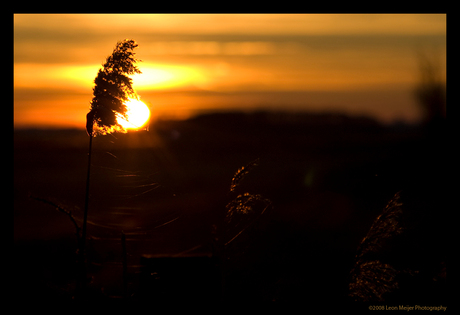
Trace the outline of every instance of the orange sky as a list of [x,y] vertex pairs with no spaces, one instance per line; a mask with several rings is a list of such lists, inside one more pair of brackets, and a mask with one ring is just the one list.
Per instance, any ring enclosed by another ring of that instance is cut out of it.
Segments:
[[445,76],[446,48],[446,15],[280,15],[194,15],[46,15],[14,15],[14,127],[73,127],[84,128],[85,118],[92,96],[93,81],[99,68],[118,41],[127,38],[136,40],[139,45],[135,52],[142,61],[139,67],[143,73],[133,77],[134,86],[141,98],[151,109],[153,117],[165,116],[183,118],[198,112],[230,109],[247,110],[261,109],[303,111],[337,111],[353,115],[367,115],[385,122],[397,120],[416,121],[421,116],[412,92],[419,79],[418,67],[420,53],[438,62],[443,76]]

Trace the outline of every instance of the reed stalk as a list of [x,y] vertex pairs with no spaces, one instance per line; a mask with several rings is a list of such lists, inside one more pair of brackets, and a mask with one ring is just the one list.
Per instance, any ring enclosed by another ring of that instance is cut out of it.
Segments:
[[80,281],[79,286],[80,286],[81,294],[84,294],[86,287],[86,242],[87,226],[87,222],[89,203],[89,198],[90,176],[91,165],[92,147],[92,142],[93,136],[92,132],[89,132],[89,140],[88,161],[86,183],[84,212],[82,227],[82,232],[79,250],[80,277]]

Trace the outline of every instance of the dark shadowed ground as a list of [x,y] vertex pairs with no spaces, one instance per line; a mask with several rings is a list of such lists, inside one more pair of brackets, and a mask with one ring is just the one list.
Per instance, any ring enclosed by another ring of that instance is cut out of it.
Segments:
[[[227,257],[218,263],[217,298],[229,303],[249,301],[286,303],[349,305],[348,293],[349,273],[353,266],[357,247],[378,215],[396,192],[410,188],[415,197],[420,186],[420,198],[426,198],[427,187],[439,187],[445,178],[443,135],[434,136],[421,127],[401,125],[383,126],[368,118],[351,118],[337,115],[291,114],[270,114],[261,112],[252,114],[233,113],[205,115],[186,121],[159,121],[145,131],[96,137],[93,142],[93,155],[90,192],[88,257],[91,280],[89,289],[94,298],[104,300],[124,296],[153,301],[162,295],[148,287],[146,261],[147,257]],[[14,294],[18,299],[65,300],[73,296],[75,285],[75,230],[69,218],[49,205],[33,199],[29,195],[45,198],[70,210],[79,223],[82,219],[85,190],[88,137],[83,130],[14,130]],[[225,207],[239,193],[261,194],[272,202],[272,206],[254,221],[250,215],[241,218],[236,228],[224,225]],[[231,180],[238,168],[258,159],[258,163],[243,179],[236,193],[230,193]],[[127,268],[127,288],[123,290],[123,280],[121,232],[126,234]],[[249,225],[222,253],[222,239]],[[174,300],[175,289],[168,288],[169,298]],[[183,290],[177,290],[177,300],[186,295]]]

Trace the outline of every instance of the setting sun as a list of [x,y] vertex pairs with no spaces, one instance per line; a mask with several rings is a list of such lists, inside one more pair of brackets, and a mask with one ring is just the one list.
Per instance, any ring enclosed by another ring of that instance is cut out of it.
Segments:
[[136,99],[131,99],[125,104],[127,107],[127,120],[118,116],[117,121],[124,129],[136,129],[140,128],[146,124],[149,119],[150,115],[150,111],[147,105],[141,101]]

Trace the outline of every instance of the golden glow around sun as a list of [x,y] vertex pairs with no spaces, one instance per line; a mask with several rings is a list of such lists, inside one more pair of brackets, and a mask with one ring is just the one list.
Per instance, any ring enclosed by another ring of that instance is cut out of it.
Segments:
[[141,68],[142,73],[133,76],[133,84],[136,90],[169,89],[181,88],[199,85],[207,81],[206,78],[199,68],[190,66],[177,66],[156,64],[142,63]]
[[131,99],[124,104],[127,106],[127,119],[120,117],[117,118],[117,122],[125,129],[137,129],[142,127],[148,122],[150,115],[150,111],[147,105],[141,101],[136,99]]

